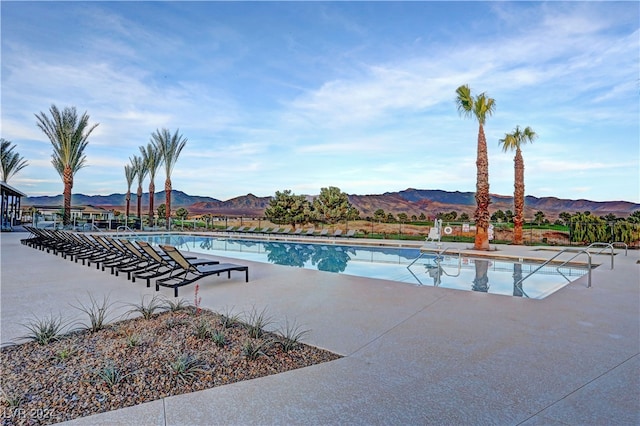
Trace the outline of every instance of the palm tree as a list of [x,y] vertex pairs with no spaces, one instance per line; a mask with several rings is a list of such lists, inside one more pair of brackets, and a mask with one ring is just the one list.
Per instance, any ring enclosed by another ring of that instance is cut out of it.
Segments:
[[166,220],[166,229],[170,230],[171,196],[172,186],[170,177],[181,151],[188,140],[179,134],[179,128],[172,136],[168,129],[163,128],[162,130],[157,130],[152,135],[152,142],[160,154],[165,168],[166,176],[165,184],[166,210],[165,216]]
[[149,188],[149,224],[153,224],[154,210],[154,202],[155,184],[154,182],[157,171],[162,162],[162,158],[159,151],[152,143],[148,143],[147,146],[140,146],[142,157],[148,171],[150,179]]
[[133,164],[125,165],[124,167],[127,184],[126,203],[126,210],[125,221],[129,222],[128,219],[130,212],[131,188],[135,177],[137,172]]
[[27,161],[17,152],[13,152],[15,145],[12,146],[10,141],[0,138],[0,180],[3,182],[7,182],[13,176],[28,165]]
[[137,178],[138,185],[137,190],[137,217],[140,221],[141,217],[141,201],[143,193],[142,184],[148,172],[146,165],[142,157],[136,156],[130,159],[132,166],[135,170],[135,175]]
[[51,119],[42,112],[36,114],[37,126],[42,130],[52,143],[54,150],[52,157],[52,164],[63,180],[64,186],[64,203],[63,224],[68,225],[70,220],[71,198],[74,176],[85,165],[86,159],[84,152],[88,144],[88,138],[92,132],[99,124],[89,125],[89,115],[85,112],[79,119],[75,107],[65,107],[62,112],[53,104],[50,109]]
[[476,232],[474,245],[474,249],[479,250],[489,250],[488,230],[490,218],[489,207],[490,201],[488,171],[488,160],[486,140],[484,132],[484,125],[487,117],[492,115],[495,110],[495,100],[491,98],[484,92],[474,97],[468,85],[462,85],[456,89],[457,96],[456,101],[458,112],[465,117],[475,117],[479,125],[477,144],[477,158],[476,162],[477,170],[476,192],[475,197],[477,206],[474,215],[476,226]]
[[515,214],[513,220],[514,225],[513,244],[522,245],[523,241],[524,206],[525,200],[524,171],[524,164],[520,146],[527,142],[531,143],[537,138],[537,134],[528,126],[522,131],[518,125],[511,134],[505,134],[505,138],[498,141],[502,146],[504,152],[515,150],[514,165],[515,172],[514,185],[514,208]]

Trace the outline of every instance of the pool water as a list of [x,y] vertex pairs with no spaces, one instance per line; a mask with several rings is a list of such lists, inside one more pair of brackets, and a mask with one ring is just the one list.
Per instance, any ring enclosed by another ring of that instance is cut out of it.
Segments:
[[234,258],[244,260],[318,270],[327,272],[389,280],[413,284],[530,298],[541,299],[563,287],[571,280],[575,280],[586,273],[586,268],[564,267],[559,271],[553,266],[546,266],[527,279],[520,285],[514,285],[540,265],[532,263],[451,256],[440,257],[433,254],[423,254],[416,248],[375,247],[352,245],[331,245],[302,242],[289,242],[222,238],[193,235],[162,234],[158,235],[137,235],[129,238],[146,241],[152,244],[172,245],[182,251]]

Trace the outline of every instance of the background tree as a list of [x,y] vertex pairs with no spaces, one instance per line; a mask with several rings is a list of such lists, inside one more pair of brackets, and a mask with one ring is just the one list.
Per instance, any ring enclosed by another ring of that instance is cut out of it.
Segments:
[[334,224],[338,221],[348,219],[348,216],[353,207],[349,201],[348,195],[336,187],[330,187],[326,188],[321,188],[320,194],[313,200],[313,209],[315,218],[320,221],[325,223]]
[[285,190],[281,192],[276,190],[275,196],[269,200],[269,205],[265,210],[265,217],[274,223],[283,223],[290,224],[294,229],[297,223],[307,222],[311,208],[309,201],[302,195],[295,195],[289,190]]
[[542,211],[537,211],[534,216],[534,221],[539,225],[543,224],[545,220],[545,213]]
[[386,220],[387,215],[386,214],[383,209],[377,209],[374,213],[374,220],[382,221]]
[[28,165],[27,161],[17,152],[12,151],[17,147],[12,145],[10,141],[0,138],[0,180],[4,182],[8,182],[10,178]]
[[189,213],[187,209],[183,207],[181,207],[177,209],[175,214],[177,218],[181,219],[182,220],[186,220],[187,218]]
[[462,213],[459,218],[460,221],[465,222],[469,221],[469,215],[466,213]]
[[84,152],[88,144],[88,139],[91,133],[99,124],[89,125],[89,115],[85,112],[82,116],[78,117],[75,107],[65,107],[62,112],[53,104],[49,110],[51,118],[41,112],[35,115],[37,120],[37,125],[45,134],[52,144],[54,151],[52,155],[52,164],[63,180],[64,188],[63,196],[64,202],[63,224],[68,225],[70,221],[71,199],[74,177],[77,172],[85,165],[86,159]]
[[425,221],[426,219],[426,215],[423,213],[421,213],[418,218],[421,221]]
[[136,170],[132,163],[124,166],[125,173],[125,177],[127,182],[126,205],[126,219],[127,221],[130,214],[131,187],[136,174]]
[[163,204],[159,205],[157,209],[157,211],[158,217],[162,218],[166,216],[166,206],[163,202]]
[[627,221],[631,222],[632,223],[640,223],[640,210],[634,212],[628,217]]
[[149,224],[153,224],[154,210],[155,178],[157,171],[161,164],[162,158],[159,152],[152,143],[148,143],[147,146],[140,146],[141,154],[150,178],[149,187]]
[[479,250],[489,250],[488,230],[490,217],[489,210],[490,199],[488,171],[489,167],[485,134],[484,127],[487,117],[492,115],[495,109],[495,100],[489,97],[484,92],[474,97],[468,85],[461,85],[456,90],[456,101],[458,112],[465,117],[474,117],[478,121],[477,154],[476,166],[477,170],[476,192],[475,196],[476,204],[476,209],[474,215],[476,226],[476,231],[474,245],[474,249]]
[[513,222],[514,214],[511,210],[506,210],[505,213],[505,219],[508,223],[512,223]]
[[520,146],[525,143],[531,143],[537,138],[537,134],[528,126],[522,130],[517,125],[513,132],[505,134],[504,138],[499,140],[504,152],[515,150],[514,163],[514,209],[515,213],[513,219],[514,226],[513,239],[513,244],[519,245],[523,245],[523,232],[524,214],[525,196],[524,173],[524,163]]
[[505,214],[502,210],[498,209],[491,217],[492,222],[493,221],[500,222],[504,222],[506,218]]
[[162,130],[156,130],[151,137],[153,145],[159,152],[163,162],[166,176],[165,185],[165,198],[166,210],[165,214],[166,222],[166,229],[170,230],[171,194],[172,189],[171,176],[174,167],[182,150],[186,144],[187,140],[179,133],[179,129],[175,131],[172,136],[168,129],[163,128]]
[[135,156],[132,158],[130,158],[131,163],[135,170],[135,175],[137,179],[138,184],[137,189],[137,215],[138,219],[141,219],[141,206],[142,200],[143,190],[142,186],[144,179],[148,173],[148,170],[144,161],[141,156]]
[[399,221],[404,222],[402,223],[407,222],[408,218],[408,215],[406,213],[402,212],[397,215]]

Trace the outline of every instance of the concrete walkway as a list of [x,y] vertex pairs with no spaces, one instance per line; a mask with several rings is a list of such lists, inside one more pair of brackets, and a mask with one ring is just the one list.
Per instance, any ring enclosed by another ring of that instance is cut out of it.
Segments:
[[[542,300],[535,300],[406,284],[242,261],[250,266],[250,282],[202,280],[200,290],[203,306],[219,312],[231,307],[236,311],[266,307],[275,318],[292,318],[313,331],[305,342],[345,355],[342,359],[295,371],[173,397],[65,423],[71,425],[351,424],[598,425],[640,425],[640,252],[616,250],[615,269],[610,271],[610,256],[594,256],[594,261],[603,265],[594,270],[592,288],[586,288],[586,276]],[[156,292],[143,286],[19,244],[22,233],[3,233],[1,237],[1,342],[7,342],[25,333],[19,324],[32,317],[61,312],[68,314],[68,304],[87,299],[89,291],[96,299],[110,293],[112,301],[139,302],[141,295]],[[550,258],[554,253],[542,253],[528,247],[498,247],[501,255]],[[181,295],[188,299],[193,295],[187,286]],[[160,291],[170,297],[170,288]]]

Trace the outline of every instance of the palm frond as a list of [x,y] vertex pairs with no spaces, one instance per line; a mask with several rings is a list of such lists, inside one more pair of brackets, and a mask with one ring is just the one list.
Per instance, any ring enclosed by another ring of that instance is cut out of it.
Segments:
[[164,128],[161,130],[157,130],[151,136],[153,144],[160,154],[165,168],[166,176],[169,178],[180,154],[185,145],[188,140],[183,136],[179,134],[179,128],[172,136],[168,129]]
[[0,180],[6,182],[13,176],[28,165],[27,161],[17,152],[14,153],[15,145],[12,146],[10,141],[0,138],[1,145],[0,148]]
[[472,116],[472,112],[474,107],[474,100],[471,94],[471,88],[467,85],[460,85],[456,90],[456,103],[459,114],[467,118]]
[[124,166],[125,174],[126,182],[127,180],[128,191],[130,191],[132,185],[135,178],[137,172],[133,165],[129,164]]

